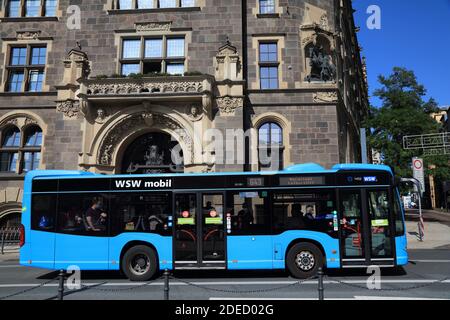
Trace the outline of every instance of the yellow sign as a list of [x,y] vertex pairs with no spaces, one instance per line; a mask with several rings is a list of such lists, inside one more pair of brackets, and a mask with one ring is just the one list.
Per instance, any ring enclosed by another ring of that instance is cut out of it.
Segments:
[[205,220],[205,224],[220,224],[224,223],[222,222],[222,218],[218,217],[213,218],[211,217],[207,217]]
[[380,219],[378,220],[372,220],[371,226],[372,225],[374,227],[380,227],[389,226],[389,222],[388,219]]
[[195,225],[194,218],[178,218],[178,225]]

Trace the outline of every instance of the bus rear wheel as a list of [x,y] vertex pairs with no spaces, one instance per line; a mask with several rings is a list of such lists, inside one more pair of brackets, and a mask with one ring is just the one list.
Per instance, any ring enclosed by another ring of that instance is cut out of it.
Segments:
[[157,270],[157,259],[154,250],[146,246],[142,245],[140,245],[129,248],[123,256],[121,264],[122,270],[129,280],[133,281],[147,281],[151,279],[155,274]]
[[288,269],[292,276],[296,278],[303,279],[311,277],[317,274],[318,269],[324,265],[324,259],[321,250],[313,244],[309,243],[298,243],[293,246],[288,252],[286,259],[286,265]]

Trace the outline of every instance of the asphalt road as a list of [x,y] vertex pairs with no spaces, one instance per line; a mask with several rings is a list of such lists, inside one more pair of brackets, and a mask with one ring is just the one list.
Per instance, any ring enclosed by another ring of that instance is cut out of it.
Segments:
[[[410,250],[410,264],[398,272],[383,270],[381,277],[381,290],[368,290],[366,270],[350,270],[328,271],[324,281],[325,299],[450,299],[450,250]],[[260,271],[247,271],[243,272],[227,271],[179,271],[174,274],[175,279],[170,280],[170,300],[245,299],[268,300],[279,299],[318,299],[317,279],[309,280],[300,284],[284,272]],[[82,272],[82,290],[66,290],[64,299],[71,300],[85,299],[92,300],[117,299],[147,299],[156,300],[164,298],[164,283],[161,278],[148,283],[131,283],[116,272]],[[0,263],[0,299],[9,295],[19,293],[6,299],[25,299],[42,300],[55,298],[58,290],[57,272],[18,266],[12,261]]]

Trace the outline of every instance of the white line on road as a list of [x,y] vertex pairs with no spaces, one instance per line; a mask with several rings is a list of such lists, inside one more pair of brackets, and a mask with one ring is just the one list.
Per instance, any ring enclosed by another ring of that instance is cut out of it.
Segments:
[[21,267],[20,265],[0,265],[0,268],[16,268]]
[[[449,299],[435,298],[431,298],[409,297],[398,297],[376,296],[353,296],[355,297],[344,298],[340,298],[326,297],[326,300],[383,300],[447,300]],[[238,298],[230,297],[211,297],[208,299],[213,301],[218,300],[276,300],[274,301],[283,300],[319,300],[316,298],[263,298],[257,297],[259,298],[237,297]]]

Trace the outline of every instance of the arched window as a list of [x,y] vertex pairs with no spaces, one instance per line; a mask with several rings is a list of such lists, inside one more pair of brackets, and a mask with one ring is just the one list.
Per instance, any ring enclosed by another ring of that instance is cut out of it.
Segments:
[[20,141],[21,135],[20,131],[17,127],[13,126],[12,126],[5,130],[5,131],[2,143],[2,147],[6,148],[13,147],[19,147],[20,145]]
[[19,129],[15,126],[8,126],[2,133],[2,151],[0,154],[0,172],[16,172],[17,168],[17,164],[19,157],[19,149],[21,141],[21,133]]
[[22,132],[17,126],[9,126],[0,132],[1,136],[0,161],[0,172],[7,172],[20,173],[38,169],[41,157],[42,135],[42,130],[36,125],[27,126]]
[[283,168],[284,145],[283,144],[283,131],[282,127],[278,124],[274,122],[265,122],[259,127],[258,132],[259,166],[260,170],[282,170]]
[[25,143],[24,148],[22,170],[25,172],[38,169],[41,157],[42,134],[42,130],[37,126],[29,126],[25,131]]

